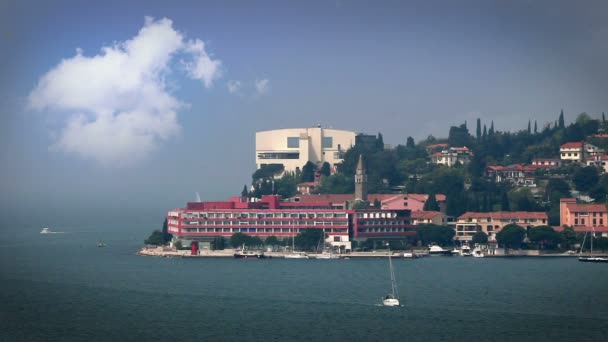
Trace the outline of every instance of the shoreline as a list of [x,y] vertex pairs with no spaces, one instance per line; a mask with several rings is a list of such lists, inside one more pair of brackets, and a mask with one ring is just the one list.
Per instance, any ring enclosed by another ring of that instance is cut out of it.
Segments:
[[[232,249],[219,250],[211,251],[205,250],[201,251],[196,255],[191,255],[191,250],[177,250],[164,247],[143,247],[134,254],[142,256],[146,256],[172,258],[176,257],[181,258],[234,258],[234,253],[238,250]],[[576,258],[580,256],[590,256],[587,252],[581,255],[577,254],[559,253],[549,253],[547,254],[521,254],[499,255],[484,255],[484,257],[491,258],[514,258],[557,257],[561,258],[566,257]],[[388,253],[381,251],[379,252],[353,252],[346,254],[340,254],[340,259],[358,259],[388,258]],[[284,259],[285,253],[283,252],[263,252],[267,258],[275,258]],[[391,258],[402,259],[414,259],[410,257],[404,257],[402,252],[393,252]],[[421,251],[414,251],[418,258],[425,257],[431,257],[435,258],[440,256],[429,256],[428,253]],[[310,252],[309,257],[314,260],[316,254]],[[608,256],[608,254],[594,254],[594,256]],[[453,256],[442,256],[444,257],[461,257],[457,255]]]

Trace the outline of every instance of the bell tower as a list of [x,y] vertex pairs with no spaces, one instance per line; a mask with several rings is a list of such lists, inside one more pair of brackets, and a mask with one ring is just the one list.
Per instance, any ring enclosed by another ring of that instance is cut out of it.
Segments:
[[367,176],[365,170],[362,154],[361,156],[360,154],[357,166],[355,176],[355,201],[367,201],[368,196],[367,189]]

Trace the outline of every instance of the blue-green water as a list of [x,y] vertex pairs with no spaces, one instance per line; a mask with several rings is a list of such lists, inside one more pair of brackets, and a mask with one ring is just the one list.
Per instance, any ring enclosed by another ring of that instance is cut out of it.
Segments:
[[[450,258],[397,259],[394,263],[401,296],[405,304],[404,308],[386,308],[377,305],[390,288],[387,260],[288,260],[178,259],[141,257],[134,254],[152,228],[144,225],[117,225],[110,228],[93,226],[59,227],[65,234],[39,235],[40,227],[13,227],[13,233],[0,237],[0,341],[153,341],[157,340],[196,341],[465,341],[608,341],[608,264],[579,263],[573,258],[482,259],[454,257]],[[99,239],[108,244],[106,248],[95,247]]]

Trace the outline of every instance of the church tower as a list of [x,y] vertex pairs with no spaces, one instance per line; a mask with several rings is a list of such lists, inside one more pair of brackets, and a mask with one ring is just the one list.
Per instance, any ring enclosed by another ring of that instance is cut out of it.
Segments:
[[368,196],[367,189],[367,176],[365,171],[363,158],[360,154],[357,166],[355,176],[355,201],[367,201]]

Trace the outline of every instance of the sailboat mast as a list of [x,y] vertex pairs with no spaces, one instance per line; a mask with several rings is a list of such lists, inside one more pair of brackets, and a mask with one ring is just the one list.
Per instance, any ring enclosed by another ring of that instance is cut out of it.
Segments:
[[391,282],[392,294],[394,298],[398,298],[398,296],[395,278],[394,271],[392,263],[391,253],[390,246],[388,250],[389,256],[389,266],[391,278]]

